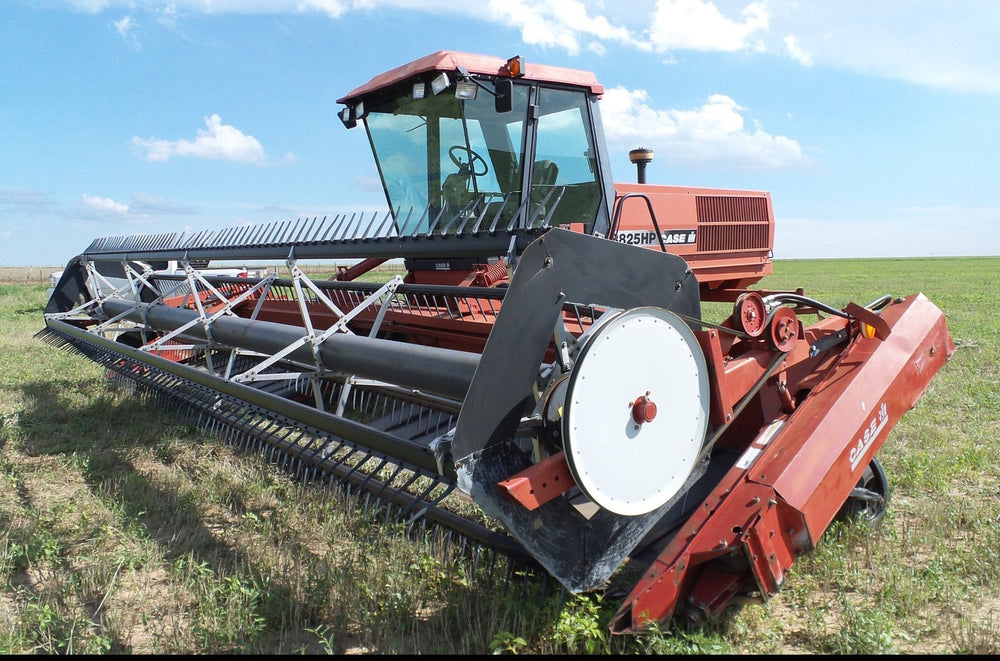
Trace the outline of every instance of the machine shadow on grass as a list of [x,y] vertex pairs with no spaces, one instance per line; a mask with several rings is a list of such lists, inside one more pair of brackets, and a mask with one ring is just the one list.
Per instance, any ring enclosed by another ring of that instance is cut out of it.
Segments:
[[[476,631],[482,649],[503,637],[504,628],[518,631],[515,637],[555,630],[569,594],[551,579],[484,565],[475,578],[468,559],[455,554],[450,561],[434,560],[429,543],[403,531],[382,528],[377,509],[362,515],[341,493],[328,493],[323,484],[292,484],[290,488],[326,501],[339,513],[348,513],[341,525],[344,536],[342,547],[313,552],[307,539],[296,539],[294,530],[274,531],[270,539],[236,541],[232,533],[244,528],[241,521],[261,521],[262,495],[218,479],[228,467],[269,478],[276,467],[255,453],[229,452],[223,440],[200,434],[170,413],[137,398],[81,380],[74,383],[28,382],[22,386],[24,400],[33,403],[20,414],[20,451],[29,458],[53,459],[65,469],[75,468],[90,498],[78,492],[72,472],[65,474],[63,494],[58,488],[43,495],[30,493],[22,483],[17,490],[22,509],[61,508],[59,503],[42,504],[37,498],[71,499],[78,507],[69,508],[46,535],[55,535],[60,552],[50,559],[53,574],[73,571],[79,563],[98,563],[120,583],[163,582],[174,587],[148,594],[130,615],[115,611],[114,599],[85,598],[86,617],[96,625],[110,652],[169,650],[193,633],[173,630],[170,624],[143,624],[144,638],[153,638],[150,649],[135,645],[136,634],[126,623],[156,620],[156,614],[170,613],[176,630],[198,627],[195,616],[182,616],[184,609],[207,619],[219,603],[198,604],[199,593],[212,593],[207,582],[223,585],[230,579],[258,587],[256,615],[265,619],[252,628],[234,632],[232,623],[219,623],[219,632],[203,626],[197,643],[235,651],[279,651],[293,643],[298,650],[316,652],[331,644],[336,652],[411,648],[408,637],[442,640],[441,631]],[[364,556],[395,542],[415,549],[410,590],[430,593],[423,607],[371,592],[362,584],[368,564]],[[285,546],[277,552],[291,555],[284,574],[260,561],[260,545]],[[66,388],[89,391],[90,402],[80,408],[66,402]],[[577,618],[580,635],[561,642],[583,645],[587,621]],[[25,529],[14,534],[29,546],[39,531]],[[381,625],[364,631],[364,612]],[[119,530],[117,542],[107,538],[107,529]],[[468,641],[444,652],[468,650]],[[120,548],[92,548],[95,539],[101,546],[119,544]],[[227,463],[213,466],[213,457]]]

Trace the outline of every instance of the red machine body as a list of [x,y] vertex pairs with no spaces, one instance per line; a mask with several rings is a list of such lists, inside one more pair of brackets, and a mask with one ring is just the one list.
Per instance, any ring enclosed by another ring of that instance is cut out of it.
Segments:
[[666,250],[683,257],[693,270],[702,286],[702,300],[734,300],[734,293],[750,287],[772,272],[771,263],[775,224],[772,201],[769,192],[711,189],[643,184],[615,183],[617,215],[610,238],[627,244],[656,249],[661,247],[652,220],[658,219],[660,237]]

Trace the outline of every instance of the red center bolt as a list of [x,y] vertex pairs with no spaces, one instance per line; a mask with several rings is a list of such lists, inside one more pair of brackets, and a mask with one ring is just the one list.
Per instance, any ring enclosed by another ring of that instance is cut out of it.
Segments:
[[649,399],[647,391],[647,394],[636,399],[632,404],[632,415],[633,419],[637,424],[641,424],[652,421],[655,417],[657,412],[656,404]]

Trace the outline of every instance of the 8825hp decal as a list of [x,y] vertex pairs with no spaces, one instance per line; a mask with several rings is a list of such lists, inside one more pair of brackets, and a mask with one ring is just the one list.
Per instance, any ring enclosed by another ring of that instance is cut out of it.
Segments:
[[[655,231],[649,230],[629,230],[616,233],[613,238],[617,241],[630,245],[641,246],[658,245]],[[697,232],[693,228],[684,230],[667,230],[662,232],[661,236],[665,245],[675,245],[679,244],[690,245],[696,244]]]

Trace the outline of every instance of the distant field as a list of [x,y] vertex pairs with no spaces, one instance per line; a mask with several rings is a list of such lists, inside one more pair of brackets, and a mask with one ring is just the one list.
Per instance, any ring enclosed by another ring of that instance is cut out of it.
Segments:
[[25,285],[47,283],[51,273],[61,270],[64,266],[40,267],[14,267],[0,266],[0,284],[20,284]]
[[466,582],[458,568],[435,560],[423,547],[386,532],[368,517],[351,513],[323,490],[306,487],[260,457],[245,455],[149,403],[108,388],[99,366],[32,338],[42,328],[48,273],[62,268],[0,269],[0,620],[0,653],[49,653],[318,653],[481,654],[493,652],[545,653],[906,654],[999,654],[1000,642],[1000,257],[778,261],[761,289],[804,289],[805,294],[837,307],[921,291],[944,311],[958,350],[915,407],[896,425],[879,454],[893,488],[889,511],[880,529],[834,525],[814,552],[796,561],[779,595],[766,604],[744,607],[724,626],[674,623],[644,637],[608,637],[606,625],[615,605],[595,597],[552,599],[540,605],[523,595]]

